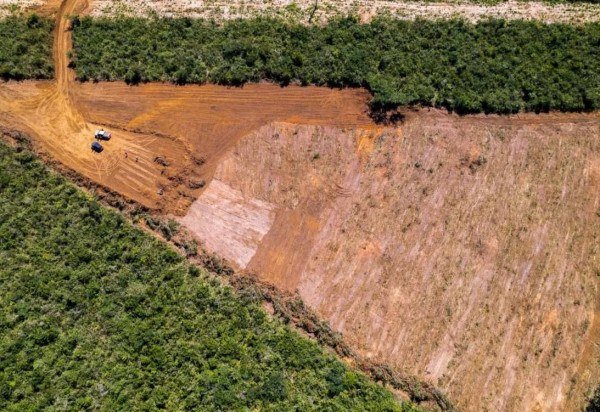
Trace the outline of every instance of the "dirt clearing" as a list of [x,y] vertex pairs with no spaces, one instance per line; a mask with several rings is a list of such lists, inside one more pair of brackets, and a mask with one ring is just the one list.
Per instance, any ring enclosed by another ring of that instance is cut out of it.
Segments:
[[[282,288],[295,291],[368,357],[411,371],[448,390],[451,399],[466,410],[566,410],[582,404],[582,394],[574,390],[579,384],[589,387],[598,353],[580,364],[580,355],[600,337],[592,329],[598,294],[600,216],[600,122],[595,115],[528,115],[515,118],[458,117],[432,111],[412,114],[402,128],[352,128],[345,131],[335,127],[273,123],[244,138],[221,162],[207,190],[192,206],[183,222],[223,256]],[[209,206],[216,211],[236,210],[236,218],[202,212]],[[245,249],[228,246],[228,238],[240,243],[247,230]],[[266,204],[264,216],[253,213],[258,202]],[[225,189],[236,197],[213,195]],[[248,251],[256,251],[248,262]]]
[[[57,159],[88,177],[147,206],[178,214],[182,214],[202,190],[201,182],[210,179],[219,160],[241,137],[271,121],[283,121],[313,124],[332,124],[349,127],[371,123],[366,113],[368,93],[362,91],[291,87],[283,89],[274,85],[250,85],[243,88],[230,88],[214,86],[190,86],[180,87],[155,84],[133,87],[117,83],[70,85],[68,98],[77,104],[77,113],[71,110],[52,82],[5,83],[0,88],[0,120],[37,138],[35,142]],[[94,129],[103,127],[113,132],[113,139],[104,144],[105,150],[100,156],[90,150]]]

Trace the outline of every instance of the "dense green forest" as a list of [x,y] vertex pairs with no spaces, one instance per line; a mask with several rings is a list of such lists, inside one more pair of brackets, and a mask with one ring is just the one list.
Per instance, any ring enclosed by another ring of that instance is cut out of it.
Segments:
[[52,40],[53,20],[41,18],[36,15],[25,16],[11,16],[0,20],[0,80],[7,80],[11,79],[20,80],[28,78],[41,79],[47,79],[53,77],[52,46]]
[[373,92],[373,108],[389,108],[401,105],[422,105],[444,107],[460,113],[485,112],[510,113],[521,110],[534,111],[580,111],[600,108],[600,24],[572,25],[533,22],[490,20],[474,25],[461,20],[433,21],[418,20],[413,22],[378,17],[369,24],[361,24],[352,18],[336,19],[323,27],[295,25],[276,19],[259,18],[230,21],[220,25],[209,21],[188,19],[97,19],[83,18],[74,22],[75,54],[72,63],[80,80],[125,80],[131,83],[150,81],[166,81],[180,84],[210,82],[235,85],[267,79],[283,84],[293,82],[341,87],[363,86]]
[[118,214],[103,207],[59,176],[49,172],[27,151],[18,152],[0,142],[0,332],[0,411],[47,410],[98,410],[310,410],[415,411],[409,404],[397,404],[389,392],[348,368],[313,342],[268,317],[258,305],[222,286],[202,271],[190,266],[174,251],[151,236],[133,227]]

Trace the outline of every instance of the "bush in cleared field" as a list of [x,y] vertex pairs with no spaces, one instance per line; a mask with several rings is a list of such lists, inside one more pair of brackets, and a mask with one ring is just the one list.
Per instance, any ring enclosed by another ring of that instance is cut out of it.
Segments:
[[269,317],[258,305],[222,286],[196,267],[190,267],[177,253],[151,236],[133,227],[118,214],[103,207],[56,174],[50,173],[27,151],[18,152],[0,143],[0,322],[0,411],[70,410],[143,411],[162,409],[200,411],[219,410],[310,411],[416,411],[412,405],[396,403],[390,393],[361,374],[351,370],[316,344]]
[[50,19],[42,18],[33,14],[29,16],[11,16],[0,20],[0,80],[7,80],[11,79],[20,80],[31,78],[36,79],[47,79],[53,77],[52,46],[52,37],[53,23]]
[[75,55],[73,63],[81,80],[125,80],[129,82],[164,81],[181,84],[210,82],[235,85],[267,79],[283,84],[293,82],[341,87],[366,86],[373,94],[373,108],[389,108],[401,105],[422,105],[442,107],[462,113],[480,112],[511,113],[521,110],[536,111],[580,111],[600,108],[600,24],[573,25],[494,20],[471,24],[461,20],[433,21],[418,20],[413,22],[378,17],[369,24],[360,24],[354,18],[335,19],[324,27],[293,25],[277,19],[258,18],[225,22],[222,26],[204,20],[182,19],[153,19],[121,18],[116,20],[83,18],[75,30]]
[[592,396],[588,401],[588,405],[586,407],[585,412],[596,412],[600,411],[600,386],[595,389],[595,390]]

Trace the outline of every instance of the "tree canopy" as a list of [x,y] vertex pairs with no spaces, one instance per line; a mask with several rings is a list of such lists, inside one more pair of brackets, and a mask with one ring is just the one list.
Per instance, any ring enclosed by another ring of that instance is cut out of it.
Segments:
[[284,85],[293,82],[340,87],[367,87],[373,94],[373,107],[391,108],[403,105],[420,105],[442,107],[461,113],[512,113],[522,110],[539,112],[551,110],[576,111],[600,109],[600,24],[569,25],[522,21],[491,20],[473,24],[461,20],[407,21],[381,17],[363,25],[352,17],[332,20],[325,26],[291,24],[280,19],[260,18],[228,21],[220,25],[214,22],[184,18],[141,19],[137,18],[97,19],[83,18],[75,29],[75,50],[73,62],[79,80],[125,80],[129,82],[164,81],[178,84],[211,82],[220,84],[237,85],[267,79]]
[[18,16],[14,15],[0,20],[0,80],[47,79],[51,78],[53,74],[52,51],[52,32],[54,25],[52,20],[34,14],[27,16]]
[[271,410],[312,410],[413,411],[411,404],[398,404],[388,391],[347,367],[316,344],[269,317],[256,303],[222,286],[204,271],[191,266],[171,248],[131,225],[115,212],[106,209],[59,176],[49,172],[27,151],[18,152],[0,143],[0,322],[0,410],[11,411],[37,410]]

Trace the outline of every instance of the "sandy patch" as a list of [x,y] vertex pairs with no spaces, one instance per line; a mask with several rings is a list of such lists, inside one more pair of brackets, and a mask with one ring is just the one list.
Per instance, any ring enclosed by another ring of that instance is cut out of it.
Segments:
[[245,268],[254,255],[262,238],[269,231],[274,219],[273,204],[253,198],[244,196],[242,192],[218,180],[213,180],[197,201],[192,204],[187,215],[183,217],[180,221],[194,233],[201,235],[207,247],[221,256],[236,263],[240,268]]
[[44,0],[0,0],[0,18],[7,16],[11,14],[29,10],[35,8],[39,7],[44,4]]

